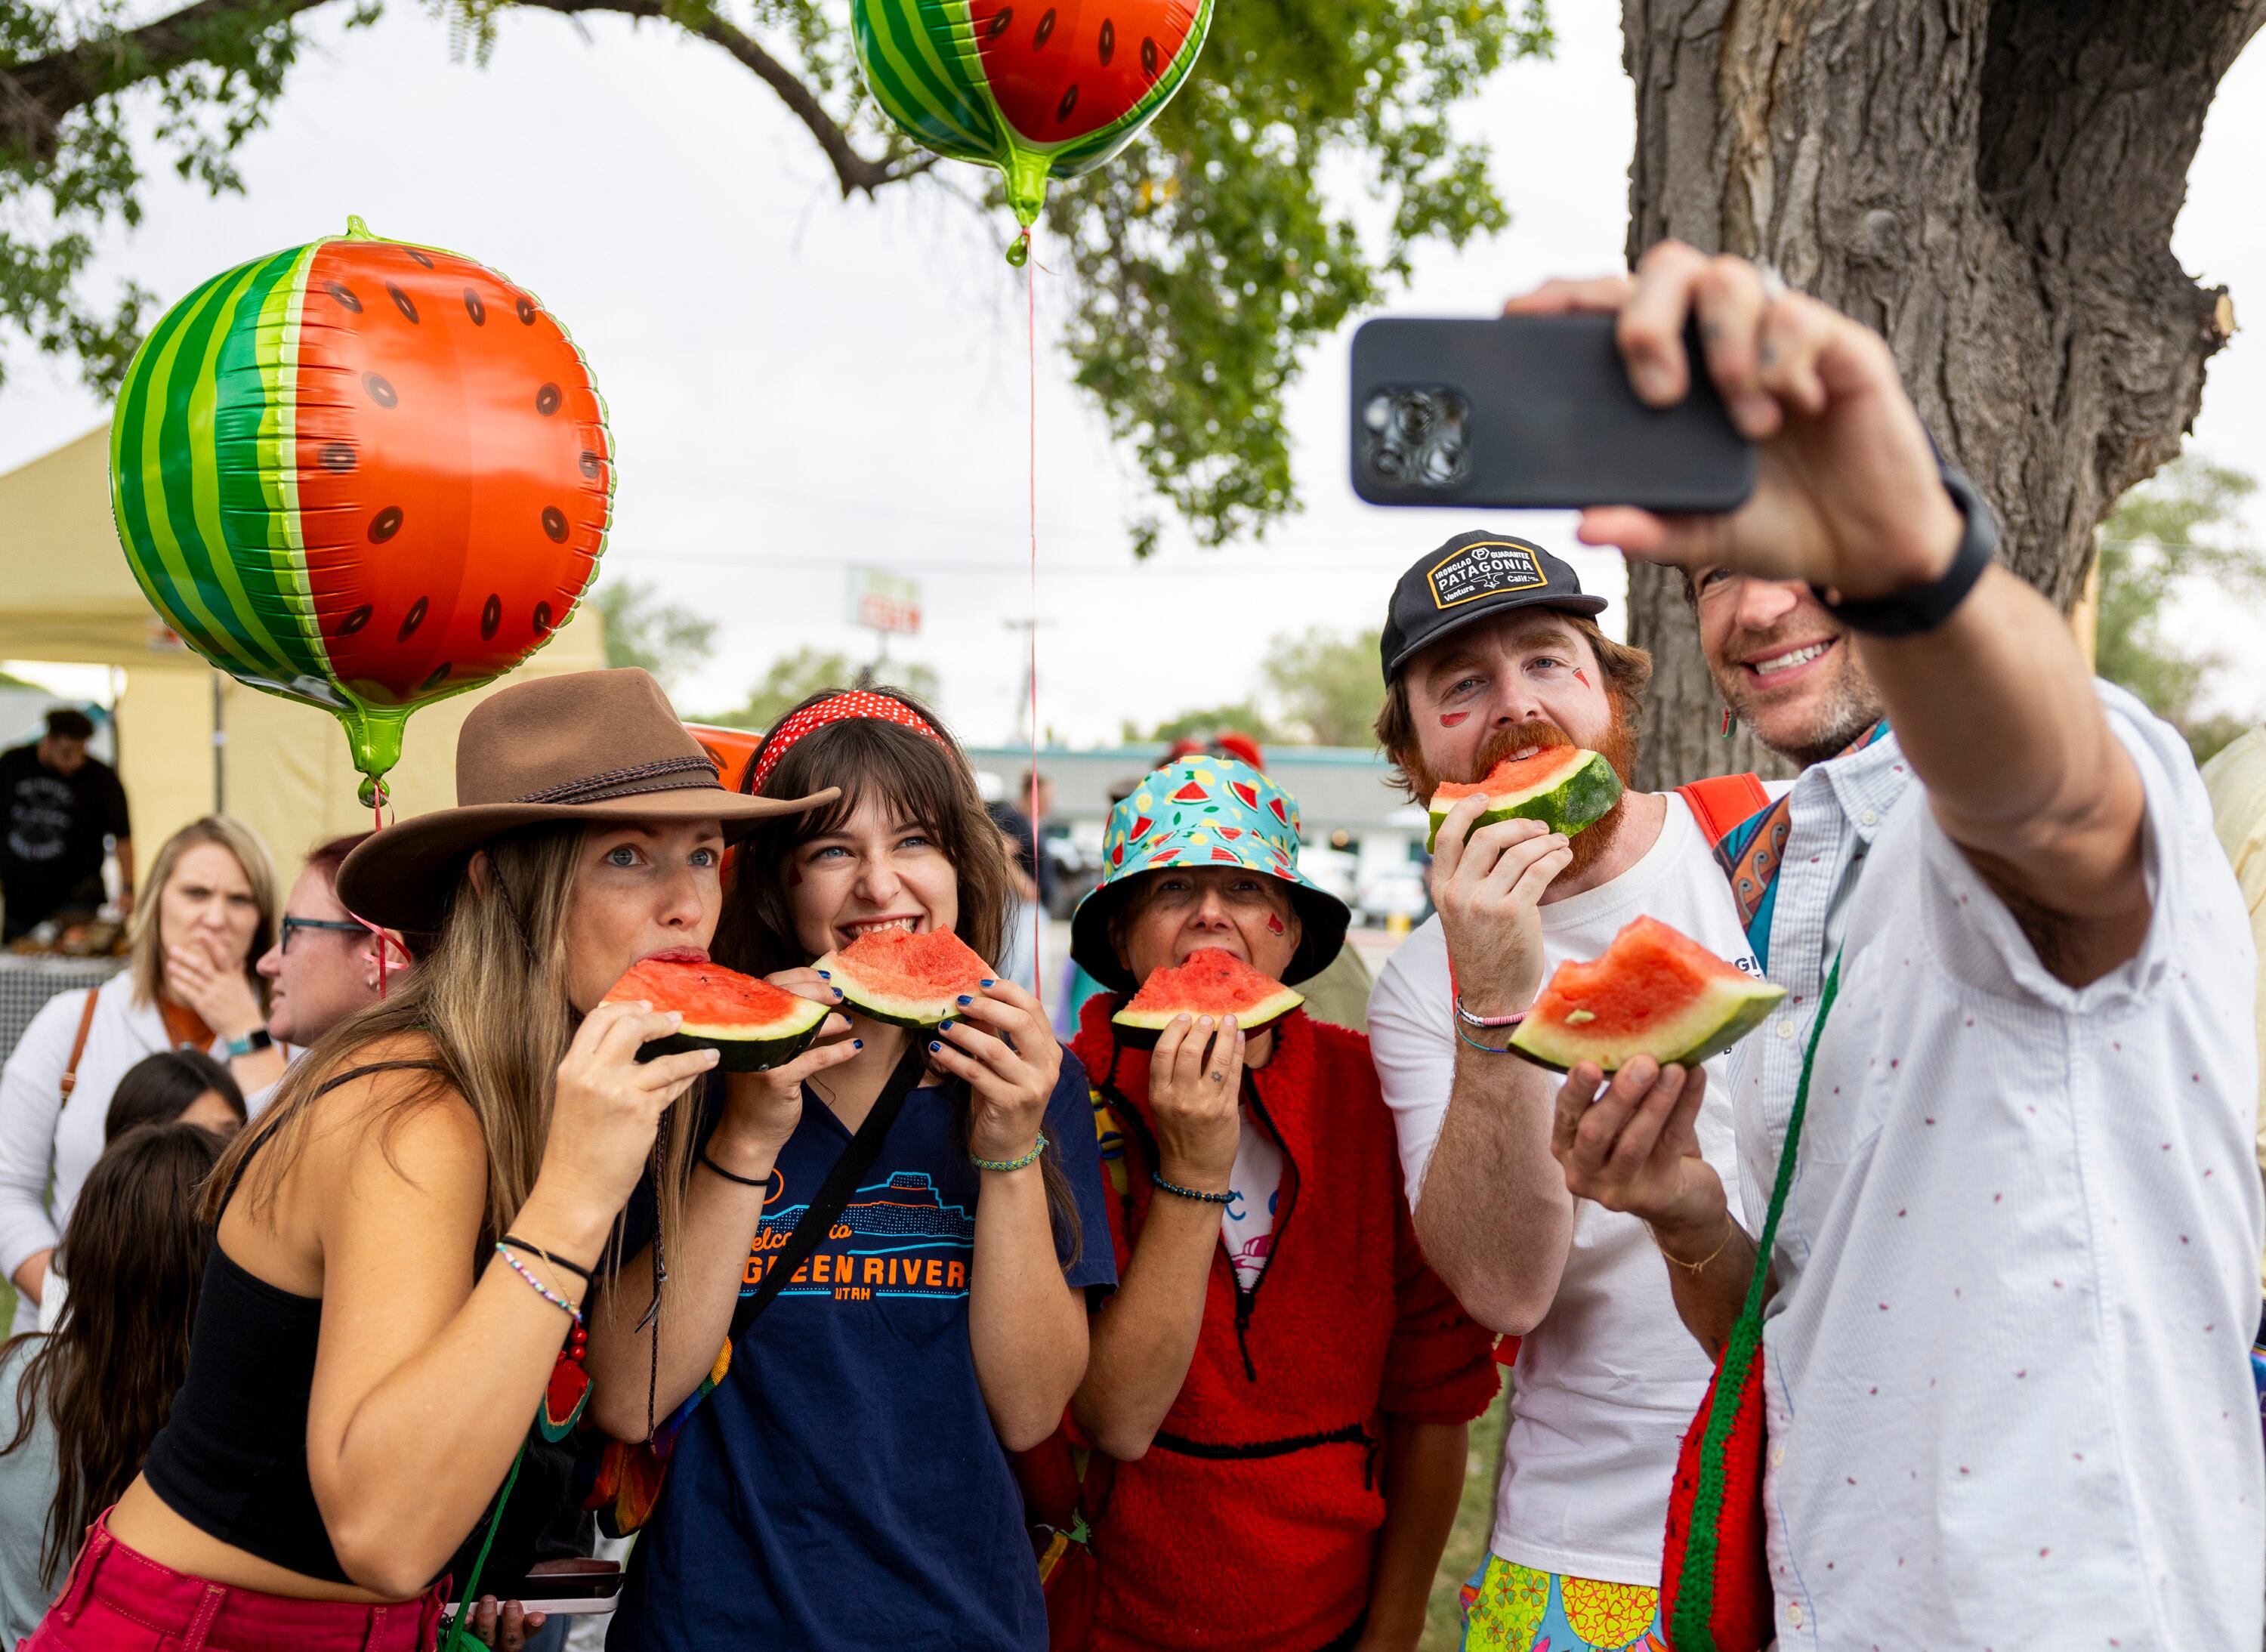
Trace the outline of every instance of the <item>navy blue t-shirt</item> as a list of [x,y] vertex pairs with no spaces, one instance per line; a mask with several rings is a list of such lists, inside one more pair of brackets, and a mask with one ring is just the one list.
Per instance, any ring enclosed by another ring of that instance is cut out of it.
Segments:
[[[1044,1650],[1046,1619],[1018,1488],[980,1393],[969,1338],[968,1284],[980,1177],[968,1159],[953,1093],[927,1087],[912,1092],[871,1169],[828,1239],[735,1346],[727,1380],[695,1408],[675,1442],[661,1503],[641,1534],[609,1640],[610,1652],[705,1652],[731,1644],[900,1652],[906,1647]],[[1115,1273],[1085,1072],[1067,1050],[1043,1127],[1073,1191],[1083,1243],[1064,1274],[1072,1288],[1114,1285]],[[807,1088],[801,1121],[782,1152],[742,1289],[750,1293],[851,1137],[830,1110]]]

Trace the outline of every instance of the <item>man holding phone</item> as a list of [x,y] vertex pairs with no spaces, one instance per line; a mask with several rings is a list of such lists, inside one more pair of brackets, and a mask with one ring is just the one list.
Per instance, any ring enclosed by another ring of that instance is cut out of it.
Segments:
[[1941,470],[1881,338],[1743,262],[1663,243],[1628,277],[1549,285],[1511,306],[1522,313],[1612,312],[1631,383],[1649,405],[1676,404],[1692,387],[1682,331],[1696,317],[1711,378],[1761,460],[1753,496],[1728,515],[1671,517],[1619,506],[1585,512],[1581,537],[1686,572],[1711,671],[1728,703],[1770,747],[1809,765],[1788,794],[1731,837],[1750,937],[1788,999],[1733,1056],[1741,1198],[1692,1144],[1706,1081],[1639,1060],[1613,1078],[1577,1066],[1560,1093],[1553,1143],[1574,1193],[1648,1221],[1665,1251],[1704,1264],[1667,1270],[1683,1320],[1711,1351],[1729,1334],[1756,1260],[1746,1227],[1768,1201],[1797,1093],[1807,1095],[1794,1176],[1771,1257],[1776,1291],[1765,1327],[1765,1511],[1778,1645],[1787,1651],[1871,1645],[2252,1647],[2260,1641],[2266,1495],[2247,1358],[2262,1210],[2248,1155],[2258,1053],[2248,1024],[2254,961],[2242,909],[2186,747],[2127,694],[2092,681],[2058,613],[1989,556],[1995,529],[1969,485]]
[[[1626,1647],[1656,1627],[1662,1529],[1679,1440],[1709,1380],[1708,1361],[1683,1331],[1641,1221],[1572,1196],[1550,1149],[1555,1077],[1505,1052],[1503,1029],[1458,1022],[1524,1011],[1559,961],[1596,956],[1632,918],[1652,914],[1752,969],[1731,895],[1687,796],[1629,792],[1609,815],[1568,840],[1527,819],[1473,830],[1484,798],[1460,801],[1439,832],[1431,881],[1437,915],[1414,932],[1384,969],[1369,1004],[1372,1055],[1395,1120],[1417,1233],[1430,1263],[1476,1319],[1521,1340],[1488,1559],[1465,1590],[1468,1646],[1549,1644],[1554,1652]],[[1396,585],[1382,638],[1387,697],[1377,733],[1420,804],[1443,781],[1476,781],[1497,762],[1533,747],[1574,745],[1602,752],[1626,782],[1635,769],[1638,702],[1651,669],[1648,654],[1605,638],[1594,623],[1605,601],[1583,592],[1573,568],[1528,541],[1484,532],[1460,534],[1419,560]],[[1736,1165],[1728,1100],[1716,1100],[1696,1122],[1707,1155],[1728,1179]]]

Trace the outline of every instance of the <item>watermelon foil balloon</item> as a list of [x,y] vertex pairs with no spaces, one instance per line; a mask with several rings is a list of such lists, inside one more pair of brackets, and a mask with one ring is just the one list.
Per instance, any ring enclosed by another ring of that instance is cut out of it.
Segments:
[[[1049,179],[1077,178],[1115,157],[1151,121],[1181,85],[1202,47],[1213,0],[852,0],[853,42],[867,85],[884,110],[914,140],[946,157],[993,165],[1005,176],[1008,201],[1027,230],[1041,210]],[[1024,242],[1009,255],[1020,264]]]
[[614,465],[602,405],[580,351],[533,296],[487,267],[457,254],[376,238],[353,219],[346,234],[254,260],[208,281],[163,318],[133,359],[118,398],[112,430],[113,505],[121,542],[140,586],[167,624],[213,664],[248,685],[332,710],[347,727],[366,803],[398,757],[405,722],[416,706],[486,683],[530,656],[566,621],[594,576],[610,515]]

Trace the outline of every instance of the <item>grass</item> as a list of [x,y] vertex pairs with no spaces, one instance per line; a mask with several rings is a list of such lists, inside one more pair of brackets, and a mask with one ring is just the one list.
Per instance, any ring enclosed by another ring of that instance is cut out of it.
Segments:
[[1419,1643],[1420,1652],[1457,1652],[1463,1634],[1458,1592],[1488,1553],[1509,1389],[1507,1371],[1505,1385],[1486,1414],[1472,1423],[1466,1478],[1457,1517],[1441,1561],[1429,1603],[1426,1629]]

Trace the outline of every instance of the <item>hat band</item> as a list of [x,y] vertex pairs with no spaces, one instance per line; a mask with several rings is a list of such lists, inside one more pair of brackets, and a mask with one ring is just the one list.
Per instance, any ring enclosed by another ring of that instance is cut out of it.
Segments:
[[722,789],[713,760],[703,755],[681,757],[604,772],[525,794],[514,800],[524,804],[582,804],[600,802],[647,793],[683,789]]

